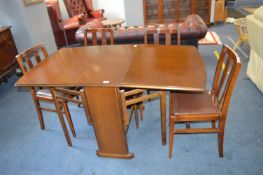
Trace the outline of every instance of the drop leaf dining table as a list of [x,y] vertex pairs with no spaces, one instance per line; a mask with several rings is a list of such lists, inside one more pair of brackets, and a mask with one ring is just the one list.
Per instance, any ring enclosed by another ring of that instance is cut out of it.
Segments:
[[[16,86],[41,87],[66,87],[79,86],[84,87],[92,117],[94,129],[98,146],[97,155],[105,157],[118,158],[124,158],[128,159],[134,156],[133,152],[129,152],[127,139],[124,127],[122,122],[123,112],[121,109],[119,99],[120,94],[118,90],[120,87],[149,89],[158,90],[162,92],[170,91],[171,94],[177,91],[201,92],[205,90],[206,76],[206,72],[203,58],[195,47],[191,46],[176,46],[154,45],[109,45],[107,46],[95,46],[71,48],[63,48],[58,51],[34,68],[27,74],[23,76],[16,82]],[[166,144],[166,117],[161,117],[162,145]],[[166,115],[164,110],[163,116]]]

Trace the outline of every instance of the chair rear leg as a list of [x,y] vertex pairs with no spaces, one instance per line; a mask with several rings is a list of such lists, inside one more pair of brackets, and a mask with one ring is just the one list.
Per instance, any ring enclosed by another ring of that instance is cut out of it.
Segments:
[[74,127],[71,116],[71,114],[70,114],[68,106],[66,102],[61,102],[62,104],[62,106],[64,110],[66,117],[67,120],[69,124],[73,137],[76,137],[76,135]]
[[185,124],[187,129],[190,129],[191,125],[190,122],[186,122]]
[[216,121],[214,119],[212,122],[211,120],[212,128],[216,128]]
[[169,123],[170,124],[169,139],[169,158],[173,157],[172,156],[172,153],[174,141],[174,126],[175,124],[173,119],[171,117]]
[[144,120],[143,111],[144,109],[143,102],[139,104],[140,112],[140,120],[143,121]]
[[135,118],[136,128],[139,128],[139,124],[138,113],[138,108],[136,103],[134,106]]

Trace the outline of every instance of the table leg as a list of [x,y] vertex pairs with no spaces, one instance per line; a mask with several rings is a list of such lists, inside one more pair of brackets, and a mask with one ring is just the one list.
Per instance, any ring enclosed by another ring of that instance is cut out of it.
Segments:
[[134,154],[129,152],[128,147],[127,139],[123,122],[123,111],[121,110],[120,95],[117,88],[101,87],[85,87],[85,92],[88,102],[89,107],[91,112],[91,116],[99,150],[97,150],[97,156],[116,158],[121,158],[128,159],[133,158]]

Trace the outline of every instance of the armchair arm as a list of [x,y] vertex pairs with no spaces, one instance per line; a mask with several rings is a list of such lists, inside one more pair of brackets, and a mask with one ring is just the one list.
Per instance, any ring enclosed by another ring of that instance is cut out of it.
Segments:
[[68,19],[64,20],[63,23],[64,29],[67,30],[74,28],[78,28],[82,25],[86,23],[86,22],[85,18],[83,14],[79,14],[81,15],[77,15]]
[[89,16],[93,18],[103,18],[104,10],[105,9],[96,9],[98,10],[93,10],[89,12]]

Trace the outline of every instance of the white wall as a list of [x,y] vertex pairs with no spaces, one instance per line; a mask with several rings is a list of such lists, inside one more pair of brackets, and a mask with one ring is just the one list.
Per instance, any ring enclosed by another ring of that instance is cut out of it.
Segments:
[[143,0],[124,0],[124,7],[125,13],[126,23],[128,26],[135,25],[143,25],[144,23],[143,6]]
[[104,14],[106,18],[120,18],[125,19],[125,13],[124,4],[124,0],[113,0],[115,1],[109,0],[93,0],[93,5],[95,9],[105,9],[105,13]]
[[47,11],[43,3],[31,6],[25,7],[22,0],[0,0],[0,24],[8,26],[8,25],[12,26],[11,30],[18,50],[20,52],[25,49],[28,48],[37,43],[44,43],[47,48],[49,53],[56,51],[56,47],[54,38],[48,16]]

